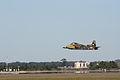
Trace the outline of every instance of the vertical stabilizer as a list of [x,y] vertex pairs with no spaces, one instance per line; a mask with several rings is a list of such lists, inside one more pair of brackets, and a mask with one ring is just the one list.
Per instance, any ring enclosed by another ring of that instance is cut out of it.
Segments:
[[92,44],[95,48],[96,46],[96,42],[97,41],[93,40]]

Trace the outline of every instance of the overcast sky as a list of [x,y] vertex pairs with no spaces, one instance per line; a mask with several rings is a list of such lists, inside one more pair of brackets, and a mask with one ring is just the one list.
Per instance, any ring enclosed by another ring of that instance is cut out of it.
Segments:
[[[120,59],[120,0],[1,0],[0,3],[0,62],[4,61],[5,62],[21,61],[28,62],[35,61],[39,62],[40,61],[59,61],[63,58],[65,58],[69,61],[81,61],[79,60],[88,61],[92,61],[111,60]],[[79,50],[75,51],[67,50],[63,49],[62,47],[67,45],[73,42],[77,42],[83,44],[90,44],[93,40],[97,40],[97,45],[102,47],[99,50],[95,51],[85,51]]]

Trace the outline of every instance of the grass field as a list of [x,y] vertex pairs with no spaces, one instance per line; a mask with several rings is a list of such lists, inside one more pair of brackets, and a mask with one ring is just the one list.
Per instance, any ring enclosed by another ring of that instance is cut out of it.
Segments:
[[42,75],[37,75],[39,74],[35,75],[36,74],[32,75],[2,75],[4,76],[0,75],[0,80],[120,80],[120,74],[108,74],[110,75],[104,74],[56,74],[58,75],[54,74],[52,74],[48,75],[50,74],[46,75],[48,74]]

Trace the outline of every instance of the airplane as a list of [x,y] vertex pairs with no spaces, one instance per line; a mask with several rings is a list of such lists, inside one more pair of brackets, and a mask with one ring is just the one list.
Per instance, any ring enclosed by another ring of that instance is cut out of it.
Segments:
[[97,41],[93,40],[92,44],[85,45],[74,42],[69,45],[65,47],[63,47],[64,49],[77,50],[99,50],[97,49],[101,47],[97,46],[96,47],[96,42]]

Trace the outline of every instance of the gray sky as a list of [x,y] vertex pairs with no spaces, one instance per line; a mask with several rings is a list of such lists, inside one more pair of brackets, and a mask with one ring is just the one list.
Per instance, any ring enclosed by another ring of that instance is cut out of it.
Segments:
[[[120,0],[1,0],[0,3],[0,62],[3,61],[9,62],[16,61],[23,61],[27,62],[32,61],[59,61],[63,58],[65,58],[69,61],[74,61],[72,60],[80,61],[78,60],[90,61],[111,60],[120,59],[120,36],[119,38],[120,32]],[[73,42],[77,42],[83,44],[89,44],[93,41],[91,40],[95,40],[97,41],[97,45],[102,47],[97,51],[85,51],[79,50],[75,51],[67,50],[63,49],[62,47],[67,45]]]

